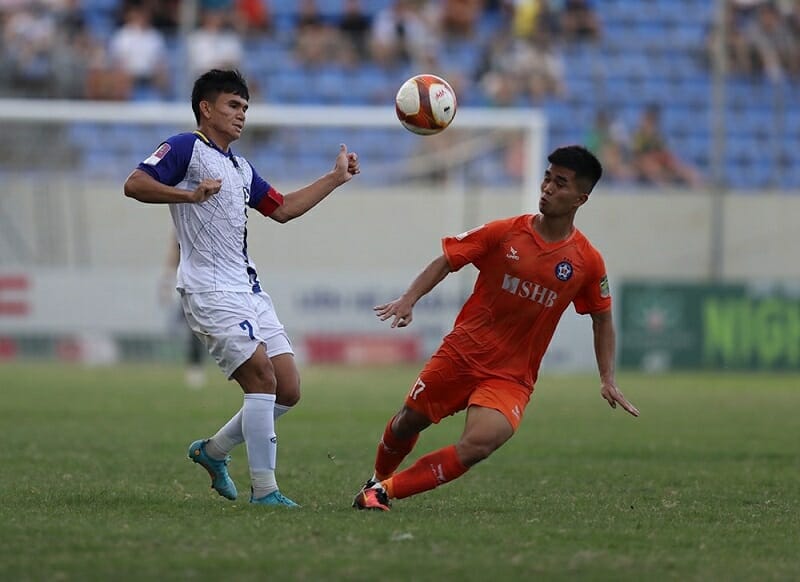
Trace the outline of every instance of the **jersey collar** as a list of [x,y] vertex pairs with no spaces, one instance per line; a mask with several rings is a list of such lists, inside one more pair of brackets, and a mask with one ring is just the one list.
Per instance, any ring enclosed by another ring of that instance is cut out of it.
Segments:
[[535,219],[536,215],[529,215],[530,217],[528,224],[531,234],[538,245],[542,248],[548,250],[552,250],[570,242],[576,236],[577,228],[573,225],[572,230],[566,238],[556,241],[551,242],[544,239],[535,228]]
[[234,159],[233,149],[229,147],[228,153],[224,151],[201,131],[200,130],[196,130],[191,133],[197,136],[200,140],[208,146],[216,150],[224,155],[229,158]]

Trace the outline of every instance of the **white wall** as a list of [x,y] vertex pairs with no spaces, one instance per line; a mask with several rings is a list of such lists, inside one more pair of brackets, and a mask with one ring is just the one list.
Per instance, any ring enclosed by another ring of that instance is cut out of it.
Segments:
[[[515,192],[470,193],[463,199],[455,192],[438,191],[362,189],[355,183],[343,187],[306,216],[284,226],[251,212],[249,249],[257,264],[262,282],[275,301],[283,321],[299,346],[304,334],[342,330],[375,333],[389,332],[372,315],[371,304],[394,297],[440,250],[440,237],[457,233],[488,220],[522,212],[522,197]],[[0,333],[62,332],[163,333],[173,314],[158,302],[159,275],[164,266],[171,227],[167,207],[137,203],[122,196],[121,183],[82,185],[31,190],[31,183],[5,189],[0,198],[0,209],[34,252],[37,266],[8,260],[14,249],[0,246],[0,276],[24,274],[30,277],[26,289],[0,289],[0,300],[25,302],[30,307],[26,316],[0,315]],[[680,192],[622,192],[599,189],[578,213],[578,225],[604,254],[613,286],[624,278],[705,279],[711,269],[711,198],[704,194]],[[728,279],[800,281],[795,231],[800,219],[800,195],[754,194],[726,196],[723,208],[724,251],[721,272]],[[458,307],[474,281],[474,271],[467,269],[448,278],[432,295],[430,305],[419,305],[414,328],[399,333],[422,333],[427,351],[433,349],[450,325]],[[588,370],[594,367],[589,321],[568,311],[544,361],[544,367]],[[0,231],[0,244],[7,245],[7,237]],[[314,297],[332,298],[330,305]]]
[[[343,187],[306,216],[284,226],[252,213],[249,231],[251,252],[263,270],[303,270],[334,266],[338,270],[396,269],[413,273],[439,252],[440,236],[454,234],[485,221],[522,212],[522,198],[514,193],[470,194],[464,209],[460,207],[457,196],[442,192],[383,190],[360,190],[353,184]],[[591,195],[589,202],[578,213],[577,224],[603,252],[614,277],[705,278],[711,271],[711,196],[687,192],[616,192],[601,189]],[[771,277],[781,279],[800,279],[796,232],[800,219],[800,195],[778,194],[732,195],[725,198],[723,209],[723,258],[721,271],[725,278]],[[144,267],[163,258],[169,227],[167,208],[143,205],[124,198],[115,187],[87,193],[93,264]]]

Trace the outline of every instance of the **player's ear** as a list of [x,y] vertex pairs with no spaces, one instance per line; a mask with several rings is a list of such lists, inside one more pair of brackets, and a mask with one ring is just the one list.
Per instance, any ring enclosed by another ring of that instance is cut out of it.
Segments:
[[578,195],[575,201],[575,208],[579,208],[581,206],[587,201],[589,197],[589,193],[583,193]]
[[211,110],[211,103],[206,100],[201,100],[199,104],[199,109],[201,114],[205,119],[210,118]]

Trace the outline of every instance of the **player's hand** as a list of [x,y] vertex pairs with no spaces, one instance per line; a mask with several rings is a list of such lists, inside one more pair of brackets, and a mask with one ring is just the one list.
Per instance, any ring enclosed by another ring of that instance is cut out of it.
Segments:
[[635,417],[639,417],[639,410],[627,400],[619,389],[612,381],[608,383],[603,383],[601,387],[601,395],[609,404],[612,408],[616,408],[618,403],[622,408]]
[[189,198],[189,202],[196,203],[204,202],[220,191],[222,183],[221,179],[204,178],[192,193]]
[[360,169],[358,155],[354,152],[348,152],[346,144],[341,144],[339,153],[337,156],[334,168],[334,172],[341,181],[341,183],[345,183],[352,179],[355,175],[360,173]]
[[412,322],[413,318],[412,311],[414,306],[408,304],[400,298],[388,303],[376,306],[373,308],[377,316],[382,322],[393,317],[391,328],[400,327],[406,327]]

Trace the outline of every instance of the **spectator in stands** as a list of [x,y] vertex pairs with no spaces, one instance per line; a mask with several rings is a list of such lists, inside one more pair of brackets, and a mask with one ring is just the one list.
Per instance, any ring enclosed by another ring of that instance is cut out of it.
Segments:
[[796,76],[800,70],[799,45],[788,24],[781,16],[773,2],[765,2],[757,7],[755,17],[746,27],[743,32],[745,41],[757,71],[763,71],[771,81],[780,81],[786,76]]
[[60,98],[85,98],[87,76],[90,63],[94,62],[97,55],[104,55],[103,45],[95,39],[88,28],[80,0],[65,0],[54,12],[57,31],[56,40],[58,47],[53,56],[54,80],[57,86],[56,93]]
[[191,32],[187,38],[187,54],[190,73],[193,79],[209,69],[234,69],[240,67],[244,52],[242,40],[238,32],[234,29],[230,13],[217,9],[204,9],[201,13],[199,28]]
[[338,22],[338,28],[344,39],[349,41],[361,61],[369,57],[368,42],[369,35],[372,25],[372,19],[363,9],[360,0],[346,0],[343,9],[341,16]]
[[163,35],[153,26],[150,13],[146,6],[134,1],[125,8],[123,25],[113,33],[109,45],[110,67],[128,77],[131,89],[130,98],[137,100],[160,99],[166,96],[168,85],[168,70],[167,65],[169,56]]
[[490,45],[479,68],[478,78],[489,99],[496,104],[537,103],[550,96],[562,96],[565,92],[563,77],[563,63],[559,54],[552,50],[547,37],[542,35],[529,39],[514,38],[508,35],[500,34]]
[[436,23],[441,37],[443,41],[454,40],[469,40],[474,38],[477,32],[478,23],[483,12],[483,0],[443,0],[437,3],[430,4],[428,12],[430,21]]
[[318,8],[316,0],[302,0],[297,13],[295,28],[295,54],[299,62],[310,68],[321,68],[327,65],[347,61],[347,51],[354,51],[355,49],[342,41],[340,33],[337,27],[323,17]]
[[679,184],[697,188],[702,182],[699,175],[692,167],[681,160],[671,151],[661,130],[661,108],[657,105],[651,104],[645,108],[632,138],[632,153],[634,169],[637,177],[641,182],[661,186],[665,186]]
[[58,48],[55,42],[56,34],[56,22],[52,12],[48,10],[43,2],[35,1],[26,6],[10,11],[5,19],[2,31],[3,66],[5,74],[9,77],[8,81],[17,91],[29,97],[33,96],[44,97],[50,96],[53,90],[52,76],[54,72],[53,67],[53,57]]
[[630,151],[629,137],[622,124],[613,118],[604,108],[597,110],[594,124],[585,137],[584,146],[596,155],[603,165],[605,175],[613,182],[628,182],[634,178],[634,173],[629,161]]
[[511,20],[511,33],[515,38],[531,39],[543,34],[550,38],[558,36],[560,23],[558,14],[552,7],[548,0],[514,0],[510,2]]
[[[725,29],[723,50],[727,63],[728,71],[734,74],[750,74],[753,67],[748,51],[747,43],[742,32],[742,22],[732,2],[725,2],[723,16]],[[721,31],[719,22],[711,21],[706,37],[706,52],[708,59],[707,63],[710,69],[718,49],[717,44],[720,40]]]
[[592,0],[565,0],[559,19],[562,38],[568,42],[583,41],[596,41],[600,39],[601,35],[601,26],[594,7]]
[[766,0],[726,0],[725,5],[730,8],[737,25],[741,26],[751,19],[754,15],[759,5],[763,4]]
[[249,35],[257,35],[270,34],[273,29],[273,21],[272,12],[268,0],[237,0],[235,7],[238,22],[244,34]]
[[313,28],[321,25],[325,23],[325,20],[321,13],[317,4],[316,0],[300,0],[299,6],[297,7],[295,29],[301,31],[305,28],[309,27]]
[[422,4],[421,0],[395,0],[392,4],[377,13],[371,33],[370,50],[373,60],[384,67],[403,66],[425,60],[438,53],[439,40],[436,29],[423,17]]
[[230,11],[234,9],[235,0],[199,0],[198,8],[203,9],[219,10]]
[[147,7],[150,12],[153,26],[163,34],[168,35],[172,35],[178,32],[181,22],[181,4],[182,0],[147,0]]

